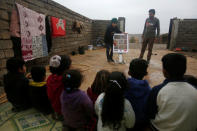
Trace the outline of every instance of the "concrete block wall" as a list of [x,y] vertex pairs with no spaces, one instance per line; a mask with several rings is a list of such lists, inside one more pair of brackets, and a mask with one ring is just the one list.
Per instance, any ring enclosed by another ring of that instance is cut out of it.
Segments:
[[14,53],[12,49],[13,45],[12,46],[12,41],[10,40],[9,27],[9,18],[10,20],[8,9],[7,4],[5,0],[1,0],[0,3],[0,87],[2,84],[2,78],[3,74],[4,74],[8,71],[5,68],[6,64],[6,60],[9,58],[14,56]]
[[197,19],[174,19],[173,22],[172,26],[172,30],[170,42],[169,49],[172,50],[175,48],[187,48],[189,50],[193,50],[193,49],[197,50]]
[[185,47],[191,49],[197,49],[197,19],[183,19],[185,20],[180,20],[179,25],[177,39],[176,43],[176,47]]
[[[14,7],[15,9],[15,2],[16,2],[23,5],[28,8],[38,12],[41,13],[45,14],[47,16],[53,16],[61,18],[66,19],[66,35],[67,36],[63,37],[52,38],[52,48],[50,53],[48,57],[45,57],[37,59],[30,61],[27,62],[27,66],[29,67],[33,65],[44,65],[48,64],[48,60],[51,55],[58,54],[67,54],[73,51],[73,50],[77,50],[79,46],[84,46],[90,44],[92,39],[92,20],[73,11],[57,3],[50,0],[0,0],[0,86],[2,86],[2,79],[3,75],[7,72],[6,68],[6,60],[14,56],[13,45],[11,40],[9,31],[11,12]],[[84,27],[84,28],[80,34],[77,33],[72,31],[72,23],[76,20],[83,23]]]
[[[104,40],[104,36],[108,25],[109,26],[111,24],[111,20],[93,20],[92,23],[92,31],[93,37],[92,35],[93,39],[93,44],[98,38],[102,38],[100,39]],[[118,25],[117,25],[119,29],[123,32],[125,32],[125,17],[119,17],[118,20]]]
[[[51,56],[55,54],[61,55],[62,54],[69,54],[73,51],[77,51],[78,47],[81,46],[86,46],[93,43],[94,40],[99,37],[102,38],[104,37],[105,31],[110,22],[110,20],[94,20],[90,19],[63,6],[51,0],[0,0],[0,86],[2,86],[2,81],[3,75],[7,72],[6,67],[6,62],[9,58],[14,56],[13,43],[12,43],[9,30],[11,14],[12,11],[15,6],[15,2],[16,2],[24,6],[37,12],[42,13],[47,16],[54,16],[60,18],[66,19],[66,36],[62,37],[52,38],[52,47],[48,57],[44,57],[40,58],[30,61],[27,62],[27,66],[30,67],[33,65],[47,65],[50,57]],[[73,32],[72,29],[72,25],[74,21],[78,21],[82,23],[84,28],[83,28],[81,33]]]
[[109,20],[93,20],[92,25],[93,40],[93,44],[98,38],[102,38],[104,40],[105,31],[106,31],[108,24],[109,26],[111,21]]

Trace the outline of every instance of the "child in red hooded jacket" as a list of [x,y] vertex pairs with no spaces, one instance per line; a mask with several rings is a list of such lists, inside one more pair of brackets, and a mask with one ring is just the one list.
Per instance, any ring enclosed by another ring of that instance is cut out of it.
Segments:
[[50,58],[50,64],[49,62],[50,67],[50,71],[52,74],[48,77],[47,82],[47,94],[52,106],[54,113],[53,118],[56,119],[61,119],[60,115],[61,116],[62,116],[61,109],[60,96],[63,90],[63,86],[64,88],[62,81],[62,75],[65,71],[69,69],[72,62],[69,56],[63,55],[65,56],[60,56],[56,55]]

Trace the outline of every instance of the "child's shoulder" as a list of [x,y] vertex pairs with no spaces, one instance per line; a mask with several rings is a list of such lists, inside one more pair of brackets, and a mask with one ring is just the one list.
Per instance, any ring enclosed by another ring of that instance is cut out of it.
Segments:
[[101,93],[98,97],[97,100],[99,101],[103,99],[105,95],[105,93]]
[[63,76],[62,75],[52,74],[48,76],[47,81],[52,81],[50,80],[55,81],[53,80],[58,81],[62,81]]
[[63,75],[62,75],[53,74],[49,75],[49,77],[54,78],[54,77],[57,78],[63,78]]
[[26,81],[24,82],[29,82],[29,79],[23,74],[21,74],[21,80]]
[[86,92],[79,89],[78,92],[81,96],[85,97],[89,97],[88,96]]
[[24,75],[26,74],[20,73],[18,73],[14,74],[10,73],[10,77],[14,77],[18,79],[19,80],[29,81],[29,79]]
[[93,89],[89,87],[86,92],[87,92],[88,97],[89,96],[93,96],[94,94],[92,90]]
[[31,81],[29,82],[29,86],[35,87],[39,87],[46,88],[46,82],[45,81],[41,82],[37,82]]
[[133,78],[129,78],[126,80],[130,83],[136,84],[140,84],[149,85],[148,81],[146,80],[141,80]]

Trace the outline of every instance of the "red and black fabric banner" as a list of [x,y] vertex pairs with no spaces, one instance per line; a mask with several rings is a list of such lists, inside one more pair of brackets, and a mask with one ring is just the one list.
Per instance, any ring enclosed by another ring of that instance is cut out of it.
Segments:
[[52,36],[54,37],[61,36],[65,36],[66,34],[66,20],[54,17],[51,17],[51,21],[52,31]]

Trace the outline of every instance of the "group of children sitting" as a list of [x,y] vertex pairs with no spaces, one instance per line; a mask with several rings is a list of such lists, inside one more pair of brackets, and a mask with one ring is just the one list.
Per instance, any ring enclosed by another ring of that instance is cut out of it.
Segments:
[[148,63],[145,60],[136,58],[131,61],[128,74],[132,77],[127,79],[123,73],[118,71],[110,72],[106,70],[102,70],[97,73],[94,81],[90,88],[88,88],[86,93],[80,90],[80,86],[83,81],[83,75],[79,70],[71,69],[70,68],[72,62],[69,56],[60,56],[56,55],[51,58],[49,63],[51,75],[45,81],[46,75],[46,68],[39,66],[32,67],[31,72],[32,81],[25,77],[26,68],[24,61],[18,58],[11,58],[7,61],[6,65],[8,72],[4,77],[4,81],[5,91],[7,95],[7,99],[13,104],[13,111],[19,111],[27,109],[33,106],[36,109],[46,114],[52,113],[52,118],[63,121],[63,131],[92,131],[96,130],[101,131],[135,131],[152,130],[181,131],[197,131],[197,79],[191,76],[184,76],[186,69],[186,57],[180,54],[174,53],[166,54],[162,59],[163,73],[166,78],[163,83],[151,89],[148,82],[144,78],[147,74]]

